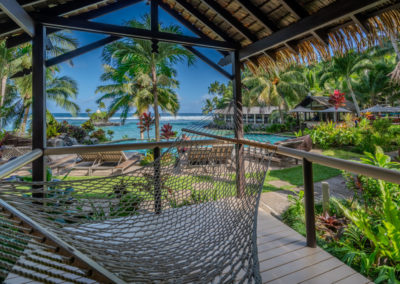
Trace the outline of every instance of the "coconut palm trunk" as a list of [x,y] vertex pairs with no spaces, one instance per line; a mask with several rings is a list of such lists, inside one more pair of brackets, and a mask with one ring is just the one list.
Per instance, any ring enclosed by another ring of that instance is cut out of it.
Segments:
[[21,133],[24,134],[25,134],[27,122],[29,114],[30,107],[28,106],[26,106],[24,111],[23,120],[21,124]]
[[361,114],[357,99],[356,98],[353,90],[351,85],[350,78],[347,78],[347,83],[350,93],[351,96],[356,109],[357,116],[361,116]]
[[400,60],[400,51],[398,47],[397,41],[397,37],[394,33],[390,32],[390,40],[395,52],[397,56],[397,59]]
[[154,99],[154,105],[155,125],[155,135],[156,141],[160,141],[160,133],[159,120],[158,101],[157,81],[157,79],[156,66],[153,66],[152,69],[152,91]]

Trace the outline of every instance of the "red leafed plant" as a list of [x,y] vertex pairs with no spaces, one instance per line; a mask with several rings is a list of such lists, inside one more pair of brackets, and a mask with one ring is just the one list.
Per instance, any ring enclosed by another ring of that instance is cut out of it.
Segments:
[[142,132],[147,132],[148,139],[150,139],[150,132],[149,134],[152,125],[154,124],[154,119],[151,114],[151,112],[147,112],[149,113],[142,113],[139,117],[139,122],[137,123],[138,127],[141,131]]
[[345,97],[345,93],[342,93],[338,90],[334,90],[334,93],[330,95],[329,102],[329,103],[333,104],[336,110],[340,107],[345,105],[346,100]]
[[168,124],[164,124],[161,129],[161,136],[166,139],[169,140],[171,138],[175,137],[176,135],[177,134],[173,131],[172,130],[172,124],[171,126],[168,122]]
[[317,229],[322,232],[321,237],[328,241],[332,241],[333,240],[337,241],[343,233],[344,229],[346,225],[346,220],[343,218],[337,218],[336,215],[331,216],[327,213],[317,216],[317,223],[316,221]]

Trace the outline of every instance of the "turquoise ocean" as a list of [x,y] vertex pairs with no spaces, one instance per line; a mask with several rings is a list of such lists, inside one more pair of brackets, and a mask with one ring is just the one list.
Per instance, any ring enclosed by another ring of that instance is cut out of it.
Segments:
[[[182,113],[175,116],[168,114],[163,113],[160,117],[160,126],[161,128],[164,124],[168,124],[172,125],[172,130],[180,133],[182,128],[190,128],[197,125],[204,124],[204,120],[211,118],[198,113]],[[117,126],[113,126],[101,127],[104,131],[110,130],[114,131],[113,140],[119,140],[127,137],[131,139],[140,139],[140,131],[137,125],[139,121],[134,115],[129,115],[125,122],[125,124]],[[66,121],[72,125],[80,125],[89,119],[87,113],[81,113],[74,117],[67,113],[54,113],[54,117],[60,122]],[[110,119],[111,122],[122,122],[118,114]],[[150,138],[154,138],[154,125],[150,132]],[[145,134],[145,138],[147,138],[147,134]]]

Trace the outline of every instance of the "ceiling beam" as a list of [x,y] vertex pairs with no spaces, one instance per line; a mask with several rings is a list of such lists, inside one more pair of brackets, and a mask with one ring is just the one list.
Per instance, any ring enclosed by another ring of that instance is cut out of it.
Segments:
[[[83,0],[79,1],[71,1],[64,4],[58,5],[54,7],[45,8],[40,11],[42,13],[47,15],[58,16],[64,15],[71,11],[72,12],[76,11],[78,9],[82,8],[101,2],[101,0]],[[17,31],[19,30],[19,26],[13,23],[7,23],[9,24],[1,25],[0,28],[0,34],[4,34]]]
[[233,40],[228,34],[209,19],[206,16],[201,13],[194,7],[190,4],[184,0],[175,0],[178,4],[182,6],[187,12],[191,14],[210,29],[224,40],[228,42],[233,42]]
[[[88,52],[120,39],[121,38],[113,36],[109,36],[105,38],[94,42],[71,51],[58,56],[52,58],[45,61],[45,65],[46,67],[50,67],[70,60],[76,57],[84,54]],[[12,75],[10,78],[13,79],[27,75],[31,73],[32,72],[32,68],[26,68]]]
[[250,41],[255,42],[258,40],[257,36],[251,32],[248,28],[243,25],[240,20],[239,20],[233,16],[223,7],[216,1],[214,0],[202,0],[202,2],[212,9],[219,14],[217,15],[221,17],[232,26],[245,37],[250,40]]
[[359,13],[374,7],[384,2],[383,0],[376,1],[372,0],[337,0],[337,1],[321,9],[317,12],[307,17],[256,42],[245,47],[240,50],[240,59],[243,60],[247,58],[263,52],[264,51],[273,48],[286,42],[306,35],[314,31],[322,28],[339,20],[348,18],[355,13]]
[[[97,9],[93,10],[74,16],[70,17],[72,19],[82,19],[87,20],[96,18],[140,2],[144,0],[121,0]],[[103,1],[95,0],[81,0],[79,1],[68,2],[52,8],[48,8],[40,12],[46,15],[58,16],[67,15],[70,8],[72,12],[84,7],[92,5]],[[27,42],[30,41],[30,37],[26,34],[22,34],[17,36],[11,37],[7,39],[6,44],[8,48],[14,47]],[[47,29],[47,34],[50,34],[59,31],[59,29]],[[3,29],[0,26],[0,34],[4,33]]]
[[20,6],[16,0],[0,0],[0,7],[3,11],[5,13],[21,28],[31,37],[33,37],[35,33],[34,22],[32,19],[24,9]]
[[232,80],[233,76],[226,71],[220,66],[216,63],[214,62],[199,51],[194,48],[191,46],[184,46],[184,47],[195,55],[204,62],[214,69],[227,78],[227,79]]
[[366,19],[359,14],[355,14],[351,15],[351,18],[354,23],[360,27],[362,31],[366,34],[368,34],[370,31],[367,25],[365,24],[366,20]]
[[[292,14],[299,20],[308,16],[309,16],[309,13],[299,4],[298,4],[296,0],[280,0],[281,3],[285,8],[287,10]],[[348,0],[350,1],[352,0]]]
[[137,38],[147,40],[158,40],[163,42],[167,42],[185,45],[190,45],[206,47],[217,49],[230,51],[238,47],[237,46],[223,41],[218,41],[205,38],[198,38],[176,34],[129,27],[94,22],[77,20],[60,17],[47,17],[42,15],[38,15],[35,19],[47,27],[59,29],[66,29],[77,30],[95,33],[112,35],[119,37],[124,37]]
[[247,0],[237,0],[238,3],[250,14],[258,21],[263,24],[264,27],[268,29],[271,33],[276,31],[279,29],[278,28],[275,23],[268,19],[268,17],[257,7],[249,1]]
[[311,32],[311,34],[323,44],[326,46],[330,45],[329,44],[329,38],[326,32],[325,33],[322,29],[318,29]]
[[[202,38],[207,38],[207,37],[204,33],[204,32],[199,29],[189,21],[184,18],[180,13],[173,9],[167,4],[161,1],[159,1],[159,5],[162,9],[188,29],[193,33]],[[218,51],[225,56],[229,54],[225,51]]]

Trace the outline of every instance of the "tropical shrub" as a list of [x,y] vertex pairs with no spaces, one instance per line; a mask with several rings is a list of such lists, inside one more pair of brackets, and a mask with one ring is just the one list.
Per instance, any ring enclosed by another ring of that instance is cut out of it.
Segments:
[[361,153],[366,151],[369,152],[373,152],[376,144],[380,146],[386,151],[392,150],[400,146],[399,141],[400,126],[396,125],[392,125],[390,120],[386,118],[378,119],[373,121],[363,118],[359,122],[355,123],[348,121],[340,124],[336,124],[332,122],[324,122],[312,129],[306,129],[304,132],[310,136],[314,144],[323,149],[327,149],[333,147],[340,147],[347,146],[352,147],[354,151]]
[[[377,283],[399,283],[400,275],[400,185],[390,183],[360,175],[344,173],[348,186],[354,193],[354,197],[350,200],[338,200],[332,199],[330,204],[329,215],[323,214],[320,205],[316,204],[316,225],[319,245]],[[305,234],[304,205],[302,198],[302,191],[299,195],[291,196],[292,204],[283,215],[283,221],[302,234]],[[392,162],[390,158],[384,154],[383,149],[377,146],[375,154],[365,153],[366,157],[361,159],[361,163],[392,169],[400,169],[400,164]]]
[[90,138],[94,138],[98,139],[99,142],[104,142],[108,141],[107,137],[106,136],[106,132],[102,129],[98,129],[94,131],[90,134]]

